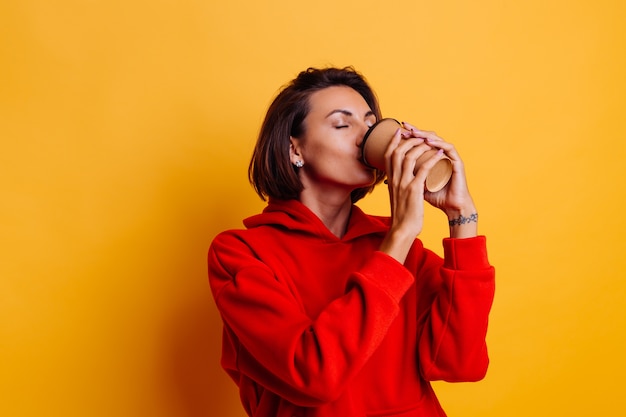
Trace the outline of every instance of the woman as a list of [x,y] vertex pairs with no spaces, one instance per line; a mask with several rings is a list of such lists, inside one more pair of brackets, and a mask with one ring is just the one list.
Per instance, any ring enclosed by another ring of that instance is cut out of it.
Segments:
[[[279,93],[266,113],[248,173],[256,192],[269,203],[262,213],[244,220],[246,229],[225,231],[214,239],[208,257],[210,285],[224,324],[222,365],[238,386],[247,415],[259,417],[445,416],[428,381],[476,381],[485,377],[488,361],[485,339],[494,290],[494,271],[487,259],[485,237],[477,235],[477,213],[467,187],[462,161],[454,147],[431,132],[422,131],[407,123],[396,133],[386,152],[386,175],[362,164],[360,146],[367,129],[382,117],[377,100],[364,78],[353,69],[326,68],[305,70]],[[443,239],[444,259],[424,248],[417,236],[422,230],[425,201],[444,211],[449,220],[450,238]],[[355,204],[387,175],[391,207],[390,219],[366,215]],[[443,190],[433,193],[425,191],[424,181],[431,167],[445,155],[453,161],[453,177]],[[432,148],[440,150],[414,174],[415,159]]]

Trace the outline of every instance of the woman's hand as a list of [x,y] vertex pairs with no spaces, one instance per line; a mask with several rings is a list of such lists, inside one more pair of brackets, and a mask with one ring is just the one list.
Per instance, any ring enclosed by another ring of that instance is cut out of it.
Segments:
[[[411,137],[419,138],[432,148],[442,150],[451,161],[453,172],[450,180],[444,188],[436,192],[425,191],[424,197],[427,202],[445,212],[449,220],[454,223],[450,228],[452,237],[469,237],[477,235],[477,214],[475,205],[468,189],[463,162],[454,146],[442,139],[433,132],[420,130],[407,123],[403,123],[404,127],[411,133]],[[431,165],[423,168],[430,169]]]
[[387,180],[389,191],[391,211],[391,227],[379,250],[388,254],[403,263],[410,248],[423,226],[425,189],[425,180],[430,170],[443,156],[443,151],[426,161],[417,172],[415,172],[416,160],[433,147],[426,143],[426,138],[420,137],[407,130],[398,128],[385,153]]
[[451,159],[453,171],[452,176],[448,184],[442,190],[433,193],[426,191],[425,198],[429,203],[449,214],[456,214],[457,211],[467,207],[473,208],[473,202],[468,190],[463,162],[452,144],[446,142],[433,132],[419,130],[408,123],[404,123],[405,128],[410,132],[412,137],[419,138],[432,148],[443,150],[446,156]]
[[[424,200],[445,212],[450,223],[450,236],[457,238],[477,236],[477,217],[476,210],[468,189],[462,160],[453,145],[444,141],[433,132],[423,131],[407,123],[403,123],[405,129],[398,129],[387,149],[385,156],[387,163],[386,171],[390,197],[392,225],[389,232],[382,244],[380,250],[403,262],[415,238],[422,231],[424,212]],[[436,192],[426,190],[425,181],[432,167],[445,156],[451,160],[453,171],[451,179],[444,188]],[[432,148],[440,150],[424,163],[414,173],[417,159]]]

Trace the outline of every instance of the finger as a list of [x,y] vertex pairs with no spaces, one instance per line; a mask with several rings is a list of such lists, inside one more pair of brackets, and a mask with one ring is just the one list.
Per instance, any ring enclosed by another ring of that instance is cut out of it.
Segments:
[[439,149],[436,153],[424,162],[419,168],[416,174],[416,179],[421,182],[425,182],[432,168],[441,160],[445,157],[443,149]]
[[397,150],[405,154],[414,148],[421,145],[425,145],[425,139],[421,138],[416,138],[412,137],[403,140],[399,143],[395,150]]
[[442,149],[448,157],[454,161],[460,161],[461,159],[454,145],[450,143],[440,139],[430,139],[426,138],[424,142],[433,148],[438,149]]
[[419,130],[413,130],[412,133],[417,137],[424,138],[425,140],[433,142],[444,141],[441,137],[437,135],[437,133],[433,131]]
[[[449,158],[454,162],[461,161],[461,159],[456,150],[453,144],[447,142],[441,138],[434,132],[419,130],[412,130],[412,134],[414,135],[415,139],[422,139],[426,145],[434,149],[443,149],[445,154]],[[407,126],[410,126],[407,122]]]
[[419,129],[415,126],[412,124],[403,121],[401,123],[406,130],[411,131],[418,131]]
[[406,130],[410,131],[413,135],[415,137],[427,138],[431,138],[434,140],[443,140],[433,131],[429,131],[417,128],[417,127],[407,122],[402,122],[402,124]]
[[430,151],[432,148],[425,143],[422,142],[411,148],[406,152],[402,161],[402,167],[403,179],[404,177],[408,183],[413,180],[415,176],[415,169],[417,162],[422,156],[425,152]]
[[393,155],[394,162],[396,165],[393,169],[400,169],[400,172],[407,175],[410,173],[410,179],[413,179],[413,171],[417,159],[425,152],[432,148],[424,143],[423,139],[411,138],[412,139],[405,140],[397,147]]
[[433,148],[429,145],[423,141],[421,141],[412,146],[405,154],[404,160],[408,162],[410,161],[413,165],[421,158],[424,153],[432,150]]
[[460,161],[461,159],[454,145],[446,141],[440,137],[434,132],[421,130],[413,131],[412,132],[416,137],[424,139],[425,143],[433,148],[438,149],[443,149],[446,155],[451,159],[455,161]]
[[403,139],[407,139],[413,137],[413,136],[412,132],[404,127],[402,127],[401,130],[401,135]]
[[396,135],[392,140],[386,151],[385,156],[388,165],[387,168],[387,172],[390,177],[393,177],[396,170],[401,167],[406,154],[415,147],[424,144],[424,139],[412,138],[400,140]]

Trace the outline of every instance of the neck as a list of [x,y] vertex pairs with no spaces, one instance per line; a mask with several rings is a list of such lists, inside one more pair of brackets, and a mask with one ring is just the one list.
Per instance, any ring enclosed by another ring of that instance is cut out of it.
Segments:
[[336,236],[340,238],[345,235],[350,216],[352,204],[349,196],[340,198],[331,198],[327,195],[323,198],[317,198],[309,193],[303,191],[300,196],[300,201],[319,217],[326,227]]

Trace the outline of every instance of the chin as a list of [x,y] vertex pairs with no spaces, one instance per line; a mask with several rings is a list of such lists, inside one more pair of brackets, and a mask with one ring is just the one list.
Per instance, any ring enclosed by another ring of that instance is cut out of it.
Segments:
[[358,188],[361,188],[368,187],[374,184],[376,180],[376,172],[375,170],[371,170],[367,172],[370,174],[366,176],[363,181],[362,184],[358,185]]

